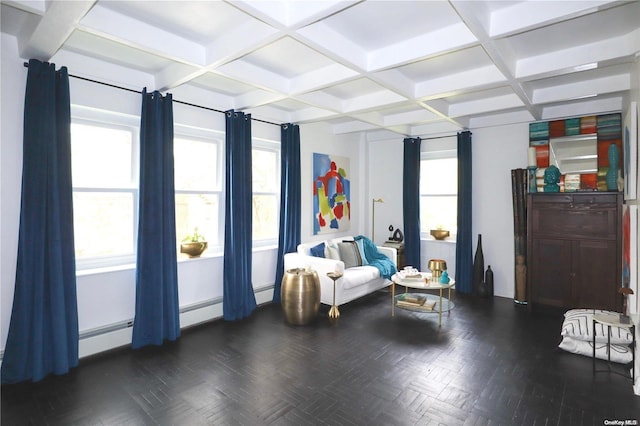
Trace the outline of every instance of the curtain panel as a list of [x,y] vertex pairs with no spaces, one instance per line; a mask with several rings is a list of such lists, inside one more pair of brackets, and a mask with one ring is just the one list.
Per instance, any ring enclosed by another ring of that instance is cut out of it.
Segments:
[[63,374],[78,365],[78,321],[75,268],[72,181],[71,177],[70,102],[68,71],[65,66],[56,72],[55,65],[31,59],[29,63],[24,107],[23,170],[17,265],[13,306],[1,371],[1,383],[15,383],[28,380],[39,381],[49,374]]
[[455,287],[458,292],[469,294],[473,293],[472,278],[473,273],[472,246],[472,157],[471,132],[466,131],[458,133],[457,138],[458,168],[458,194],[457,221],[456,256]]
[[133,349],[149,345],[161,345],[164,340],[176,340],[180,335],[177,271],[177,252],[175,214],[175,196],[173,150],[173,118],[172,95],[168,94],[164,97],[157,91],[148,94],[145,87],[142,93],[142,107],[140,133],[140,183],[136,278],[136,304],[132,343]]
[[274,303],[281,303],[281,283],[284,273],[284,254],[296,251],[301,241],[301,179],[300,156],[300,135],[299,126],[294,124],[283,124],[281,128],[281,193],[280,204],[279,237],[273,299]]
[[225,234],[223,284],[223,318],[230,321],[244,318],[249,316],[257,306],[251,278],[252,266],[252,149],[251,116],[243,113],[231,110],[226,112],[225,159],[226,165],[225,178]]
[[420,195],[419,191],[420,179],[420,154],[421,138],[404,138],[403,169],[403,219],[405,231],[405,263],[421,270],[420,217]]

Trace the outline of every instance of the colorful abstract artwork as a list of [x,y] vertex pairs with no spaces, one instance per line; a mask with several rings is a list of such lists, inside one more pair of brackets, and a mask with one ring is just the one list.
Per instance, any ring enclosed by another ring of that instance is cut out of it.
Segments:
[[333,232],[349,230],[351,209],[350,198],[350,187],[349,158],[317,153],[313,153],[313,191],[314,235]]

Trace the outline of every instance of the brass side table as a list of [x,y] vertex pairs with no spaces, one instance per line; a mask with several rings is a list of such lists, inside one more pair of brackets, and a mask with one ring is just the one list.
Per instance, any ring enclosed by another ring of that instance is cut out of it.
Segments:
[[328,316],[331,319],[337,319],[340,317],[340,313],[335,301],[336,289],[336,281],[343,276],[343,274],[334,272],[327,272],[327,276],[333,280],[333,304],[329,311]]

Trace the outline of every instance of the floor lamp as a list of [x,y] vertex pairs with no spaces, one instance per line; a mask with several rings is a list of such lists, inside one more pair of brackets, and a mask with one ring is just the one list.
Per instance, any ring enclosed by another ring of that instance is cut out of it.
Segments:
[[376,198],[372,199],[372,235],[371,240],[375,242],[374,235],[375,235],[374,230],[375,232],[375,204],[378,203],[384,203],[384,200],[381,198],[374,199]]

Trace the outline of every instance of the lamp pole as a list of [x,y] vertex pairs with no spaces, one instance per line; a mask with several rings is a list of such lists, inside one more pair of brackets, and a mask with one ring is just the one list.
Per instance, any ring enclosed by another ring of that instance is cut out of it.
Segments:
[[372,201],[372,235],[371,239],[375,244],[375,238],[374,240],[375,232],[375,204],[378,203],[384,203],[384,200],[381,198],[373,198]]

